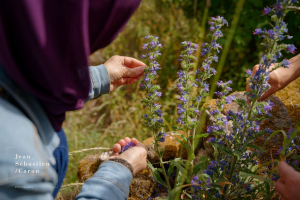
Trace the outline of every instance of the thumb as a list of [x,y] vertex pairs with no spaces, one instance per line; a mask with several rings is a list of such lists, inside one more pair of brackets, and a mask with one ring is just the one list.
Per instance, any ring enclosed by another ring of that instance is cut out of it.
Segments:
[[125,67],[125,71],[123,77],[124,78],[128,78],[141,76],[143,74],[144,70],[144,66],[140,66],[140,67],[133,68],[129,68]]
[[284,180],[288,177],[293,177],[295,176],[295,172],[297,172],[290,166],[286,163],[286,162],[282,161],[278,164],[278,172],[281,178]]
[[259,100],[260,101],[264,100],[276,92],[278,91],[273,87],[272,87],[268,89],[262,96]]

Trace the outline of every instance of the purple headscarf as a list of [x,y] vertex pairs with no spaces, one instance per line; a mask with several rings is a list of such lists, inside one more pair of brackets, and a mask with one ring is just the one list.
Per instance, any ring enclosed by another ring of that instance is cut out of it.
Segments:
[[65,118],[65,112],[82,108],[89,91],[90,85],[89,74],[87,68],[89,65],[88,56],[93,52],[110,44],[127,22],[130,17],[137,8],[141,0],[40,0],[9,0],[0,2],[0,62],[9,76],[19,85],[24,89],[31,93],[40,101],[46,112],[56,131],[59,131]]

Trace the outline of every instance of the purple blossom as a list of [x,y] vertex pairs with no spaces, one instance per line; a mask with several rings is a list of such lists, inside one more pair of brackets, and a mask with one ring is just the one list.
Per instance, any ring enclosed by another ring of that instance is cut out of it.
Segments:
[[279,176],[278,175],[273,173],[272,176],[272,181],[276,182],[279,178]]
[[135,146],[135,144],[131,142],[127,143],[122,147],[120,152],[118,153],[120,154],[129,149]]
[[187,99],[184,95],[179,98],[182,102],[186,103],[187,101]]
[[275,34],[273,30],[271,29],[267,31],[268,36],[273,39],[274,39]]
[[288,68],[290,67],[288,66],[292,63],[290,62],[286,59],[283,60],[281,65],[283,66],[281,67]]
[[195,175],[192,180],[196,181],[200,180],[199,179],[197,175]]
[[217,31],[212,35],[219,37],[222,37],[223,35],[223,33],[219,30]]
[[272,108],[274,104],[269,100],[267,104],[265,105],[264,106],[264,111],[268,111],[272,110]]
[[215,143],[216,139],[215,137],[212,137],[208,139],[207,142]]
[[223,128],[217,125],[211,125],[213,126],[208,126],[207,129],[208,134],[209,133],[214,133],[212,132],[223,130]]
[[247,72],[246,73],[250,76],[252,75],[252,71],[249,69],[245,71]]
[[208,53],[210,53],[210,51],[208,47],[206,48],[202,47],[204,48],[201,48],[202,52],[201,50],[201,55],[203,56],[207,54]]
[[177,72],[178,77],[184,77],[185,73],[184,71],[180,70],[181,71]]
[[253,34],[255,35],[259,35],[263,33],[262,29],[261,28],[257,28],[257,30],[256,28],[254,32],[253,30]]
[[292,43],[291,45],[287,45],[287,47],[286,47],[288,52],[293,53],[297,52],[296,51],[295,52],[296,48]]
[[158,110],[155,110],[154,113],[158,115],[157,116],[161,117],[162,116],[162,112],[159,108]]
[[233,103],[232,102],[234,99],[235,101],[235,96],[233,95],[231,95],[227,97],[226,96],[225,100],[227,104]]
[[214,55],[213,58],[214,61],[217,62],[218,62],[218,56]]
[[161,97],[162,93],[163,92],[159,92],[155,91],[156,98],[157,97]]
[[264,15],[268,14],[273,10],[271,8],[267,7],[265,9],[264,7],[263,14]]
[[228,134],[230,135],[226,135],[226,138],[230,140],[230,141],[234,139],[232,134]]
[[220,111],[216,109],[214,109],[210,111],[211,116],[212,115],[215,115],[220,113]]
[[220,97],[224,96],[226,94],[223,92],[215,92],[213,93]]

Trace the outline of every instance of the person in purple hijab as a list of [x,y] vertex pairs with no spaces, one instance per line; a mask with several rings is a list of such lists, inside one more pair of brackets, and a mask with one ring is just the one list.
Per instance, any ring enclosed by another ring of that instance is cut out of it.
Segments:
[[[121,56],[113,56],[101,66],[90,66],[88,56],[95,51],[110,44],[122,29],[139,5],[141,0],[6,0],[0,2],[0,146],[0,150],[7,152],[0,156],[0,181],[0,195],[0,199],[53,199],[59,190],[67,168],[68,158],[67,141],[61,126],[65,118],[65,112],[82,108],[85,102],[111,92],[118,86],[135,83],[143,74],[145,64],[133,58]],[[113,146],[114,156],[100,166],[94,176],[86,181],[76,199],[127,199],[132,176],[146,167],[146,149],[135,139],[126,137]],[[30,164],[20,164],[15,160],[29,158],[45,165],[40,166]],[[133,144],[133,147],[119,155],[118,152],[128,143]],[[39,172],[34,176],[29,173],[23,174],[23,170]],[[54,168],[48,167],[47,163],[51,164]],[[13,166],[17,167],[14,171]]]

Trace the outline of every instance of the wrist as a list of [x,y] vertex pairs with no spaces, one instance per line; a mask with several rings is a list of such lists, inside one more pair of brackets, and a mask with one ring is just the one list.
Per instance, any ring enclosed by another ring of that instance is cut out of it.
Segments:
[[133,176],[134,174],[134,170],[131,164],[126,160],[122,158],[118,157],[114,158],[112,158],[107,161],[110,161],[115,162],[120,164],[124,166],[130,171]]

